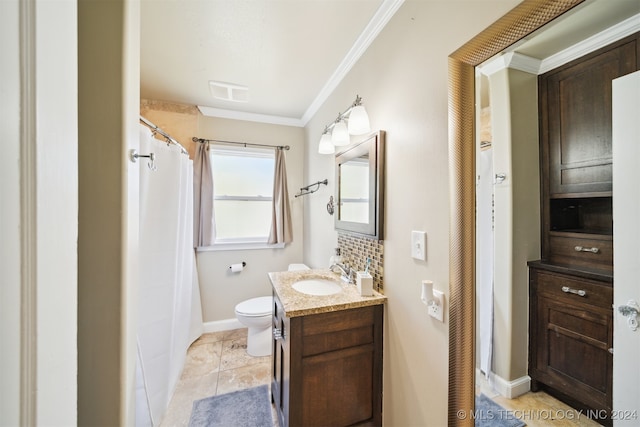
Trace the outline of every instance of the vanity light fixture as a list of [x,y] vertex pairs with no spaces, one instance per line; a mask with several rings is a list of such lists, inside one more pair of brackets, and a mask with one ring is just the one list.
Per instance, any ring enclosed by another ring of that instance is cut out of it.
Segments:
[[321,154],[335,154],[335,147],[331,139],[331,134],[328,128],[326,128],[322,135],[320,141],[318,151]]
[[331,141],[334,146],[344,146],[349,145],[350,141],[350,136],[348,131],[347,126],[343,118],[339,118],[335,124],[331,136]]
[[336,146],[345,146],[350,144],[350,135],[363,135],[371,130],[368,116],[362,102],[362,98],[357,95],[355,100],[344,113],[340,113],[334,122],[326,126],[321,138],[318,149],[319,154],[334,154]]
[[349,115],[348,128],[349,134],[354,135],[361,135],[370,132],[371,128],[370,125],[369,118],[364,107],[360,104],[353,107]]

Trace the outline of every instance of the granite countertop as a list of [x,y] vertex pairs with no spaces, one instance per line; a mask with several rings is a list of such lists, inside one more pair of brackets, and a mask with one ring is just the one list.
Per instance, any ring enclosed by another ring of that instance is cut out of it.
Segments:
[[[373,296],[360,296],[356,284],[349,284],[342,281],[339,274],[334,273],[327,269],[275,272],[268,273],[274,290],[283,305],[286,317],[297,317],[306,315],[337,311],[361,307],[382,304],[386,302],[387,297],[373,290]],[[295,282],[307,279],[326,279],[334,281],[342,287],[343,291],[335,294],[319,296],[310,295],[296,291],[292,286]]]

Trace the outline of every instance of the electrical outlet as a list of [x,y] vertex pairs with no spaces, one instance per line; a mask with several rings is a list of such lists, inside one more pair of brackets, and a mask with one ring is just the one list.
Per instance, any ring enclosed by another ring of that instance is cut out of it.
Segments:
[[441,322],[445,321],[444,320],[444,293],[441,291],[433,290],[433,299],[428,307],[428,314]]

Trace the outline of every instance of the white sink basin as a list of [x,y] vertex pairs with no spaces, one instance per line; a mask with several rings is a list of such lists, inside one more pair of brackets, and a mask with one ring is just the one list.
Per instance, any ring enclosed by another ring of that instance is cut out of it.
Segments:
[[306,294],[319,296],[336,294],[342,291],[342,287],[338,284],[333,281],[324,279],[307,279],[296,282],[291,286],[297,291]]

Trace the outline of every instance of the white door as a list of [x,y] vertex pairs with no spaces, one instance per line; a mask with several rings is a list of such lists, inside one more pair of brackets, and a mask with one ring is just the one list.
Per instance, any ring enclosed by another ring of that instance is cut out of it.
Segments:
[[615,280],[614,293],[614,329],[613,414],[614,426],[640,426],[640,327],[633,331],[632,315],[624,316],[619,309],[624,306],[631,306],[630,299],[640,304],[640,71],[613,81],[613,181],[614,257]]

